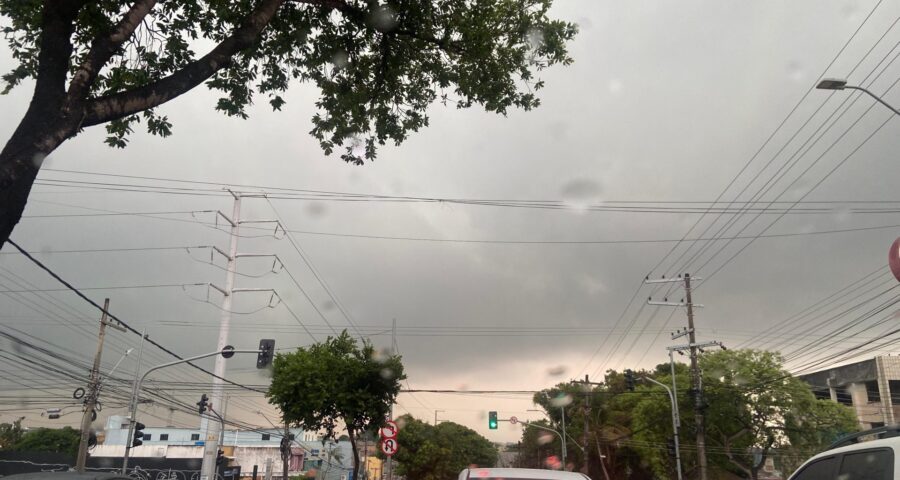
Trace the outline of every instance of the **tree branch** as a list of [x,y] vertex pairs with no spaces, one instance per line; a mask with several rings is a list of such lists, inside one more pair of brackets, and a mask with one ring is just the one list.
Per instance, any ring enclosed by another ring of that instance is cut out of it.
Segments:
[[192,89],[210,77],[216,72],[230,64],[234,55],[251,46],[258,36],[271,21],[285,0],[263,0],[241,26],[204,56],[192,62],[173,74],[147,85],[128,91],[114,94],[88,101],[86,107],[86,116],[82,126],[91,126],[114,120],[158,106],[171,100]]
[[84,100],[87,94],[88,89],[98,76],[100,71],[109,60],[117,49],[130,37],[156,4],[158,0],[137,0],[125,14],[109,35],[97,37],[93,42],[89,51],[84,61],[74,75],[69,87],[68,98],[69,102]]
[[86,0],[48,1],[44,2],[41,18],[41,33],[39,43],[38,67],[34,95],[35,99],[47,99],[52,102],[59,101],[65,93],[65,81],[69,66],[69,60],[73,47],[70,40],[74,29],[74,22],[80,9],[84,6]]

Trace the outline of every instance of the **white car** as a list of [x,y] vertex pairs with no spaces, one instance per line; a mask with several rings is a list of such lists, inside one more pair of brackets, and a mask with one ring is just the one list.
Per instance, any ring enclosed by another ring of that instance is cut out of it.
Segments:
[[[790,476],[788,480],[900,480],[900,427],[894,426],[855,433],[836,442],[825,451],[812,457]],[[877,438],[881,438],[865,441],[866,437]]]
[[458,480],[591,480],[588,476],[582,473],[565,471],[536,469],[516,468],[473,468],[469,469],[464,469],[459,475]]

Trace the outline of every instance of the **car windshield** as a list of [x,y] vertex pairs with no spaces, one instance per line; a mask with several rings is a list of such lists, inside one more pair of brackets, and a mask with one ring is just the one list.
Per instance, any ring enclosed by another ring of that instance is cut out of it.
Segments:
[[[613,479],[784,479],[842,437],[884,428],[876,437],[892,437],[900,420],[900,161],[900,3],[896,0],[640,0],[0,0],[0,476],[44,472],[131,477],[136,480],[453,480],[482,468],[495,480]],[[828,475],[892,475],[889,457],[835,457],[818,467]]]

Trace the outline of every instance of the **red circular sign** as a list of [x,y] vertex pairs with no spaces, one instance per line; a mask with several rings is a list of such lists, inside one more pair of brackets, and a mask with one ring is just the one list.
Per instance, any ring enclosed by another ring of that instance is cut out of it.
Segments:
[[894,241],[889,251],[889,266],[891,271],[895,277],[900,281],[900,237]]
[[396,439],[392,438],[384,438],[381,443],[381,449],[384,454],[388,456],[392,456],[398,451],[399,445]]

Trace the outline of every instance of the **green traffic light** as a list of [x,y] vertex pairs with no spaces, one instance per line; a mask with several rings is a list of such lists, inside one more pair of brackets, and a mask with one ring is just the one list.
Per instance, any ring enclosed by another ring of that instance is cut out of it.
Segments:
[[498,423],[497,412],[495,411],[490,411],[489,414],[489,429],[497,429],[498,427]]

